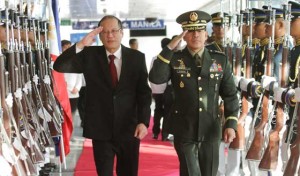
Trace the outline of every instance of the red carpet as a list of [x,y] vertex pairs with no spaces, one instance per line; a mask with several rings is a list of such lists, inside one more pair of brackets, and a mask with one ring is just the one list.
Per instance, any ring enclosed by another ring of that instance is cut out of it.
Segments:
[[[152,134],[152,124],[150,124],[148,131],[148,135],[142,140],[140,149],[139,172],[139,176],[179,176],[179,164],[175,150],[170,142],[164,142],[159,140],[155,140],[151,138]],[[77,163],[74,173],[75,176],[97,176],[96,170],[93,157],[92,143],[91,140],[86,139],[84,143],[84,147],[81,155]],[[152,122],[152,118],[151,121]]]

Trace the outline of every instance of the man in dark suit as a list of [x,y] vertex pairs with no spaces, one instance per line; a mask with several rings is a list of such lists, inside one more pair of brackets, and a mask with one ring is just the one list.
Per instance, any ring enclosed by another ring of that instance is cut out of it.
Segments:
[[[54,69],[61,72],[83,73],[86,81],[86,113],[83,130],[83,136],[92,139],[94,156],[98,175],[105,176],[113,176],[113,171],[114,157],[117,156],[116,174],[122,176],[137,176],[140,140],[145,137],[150,118],[151,90],[148,84],[148,75],[145,60],[145,55],[139,51],[128,48],[120,44],[123,36],[123,31],[121,21],[114,16],[109,15],[102,18],[99,23],[97,28],[88,34],[80,41],[60,55],[54,64]],[[95,38],[98,34],[104,46],[90,46],[95,40]]]
[[[219,146],[221,139],[222,130],[220,117],[218,117],[218,103],[219,95],[223,98],[224,102],[225,128],[223,135],[224,142],[229,143],[235,138],[235,132],[237,124],[237,118],[239,107],[237,95],[237,90],[233,78],[230,65],[223,53],[206,49],[205,44],[207,38],[206,25],[211,19],[210,15],[201,11],[190,11],[179,16],[176,21],[182,25],[183,33],[176,37],[163,49],[154,62],[150,74],[150,81],[157,84],[160,84],[171,80],[175,96],[171,113],[171,130],[174,135],[174,144],[180,163],[180,176],[214,176],[217,174],[219,153]],[[185,40],[187,45],[184,49],[176,52],[172,51],[181,39]]]

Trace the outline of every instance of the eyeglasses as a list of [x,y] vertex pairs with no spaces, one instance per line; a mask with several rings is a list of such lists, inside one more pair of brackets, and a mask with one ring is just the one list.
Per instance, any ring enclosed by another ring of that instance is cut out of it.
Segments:
[[115,35],[122,29],[120,28],[118,29],[113,29],[110,31],[102,31],[101,34],[106,35],[110,34]]

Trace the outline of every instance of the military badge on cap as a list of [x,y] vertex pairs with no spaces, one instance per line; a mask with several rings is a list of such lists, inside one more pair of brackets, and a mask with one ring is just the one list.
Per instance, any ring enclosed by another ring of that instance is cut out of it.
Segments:
[[292,20],[293,20],[300,17],[300,3],[292,1],[287,2],[290,4],[291,4],[291,10]]
[[265,10],[256,8],[252,8],[253,13],[254,12],[253,16],[254,14],[254,20],[256,23],[260,23],[264,21],[266,17],[266,15]]
[[273,8],[271,10],[269,6],[263,6],[263,9],[265,9],[266,17],[264,21],[269,23],[271,18],[272,18],[272,10],[275,10],[275,18],[278,19],[283,18],[283,9],[271,7]]
[[196,11],[191,11],[184,13],[177,17],[176,22],[182,25],[183,30],[202,30],[206,29],[206,24],[211,20],[211,16],[207,13],[202,11],[194,10]]
[[231,21],[230,20],[229,14],[224,12],[223,15],[221,12],[217,12],[212,14],[211,15],[212,19],[212,23],[215,25],[218,25],[227,24]]

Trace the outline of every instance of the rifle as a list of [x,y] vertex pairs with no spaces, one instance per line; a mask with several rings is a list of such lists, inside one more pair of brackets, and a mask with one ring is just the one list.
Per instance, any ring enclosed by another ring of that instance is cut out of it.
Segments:
[[[245,146],[245,132],[244,125],[246,116],[247,117],[249,110],[249,103],[248,98],[247,87],[243,88],[241,88],[242,90],[241,94],[242,100],[242,106],[240,115],[238,121],[236,137],[231,143],[229,147],[230,149],[237,150],[244,150]],[[252,53],[253,49],[252,44],[252,36],[250,33],[250,37],[248,39],[248,45],[246,49],[245,57],[245,68],[246,66],[245,78],[248,79],[251,77],[251,68],[253,57]],[[250,28],[252,28],[252,18],[253,12],[249,12],[249,20]]]
[[[228,60],[231,66],[232,69],[233,67],[233,63],[234,57],[233,52],[234,54],[234,50],[233,47],[234,49],[233,38],[232,40],[233,36],[232,34],[231,39],[231,41],[227,42],[229,43],[225,42],[228,44],[222,45],[227,48],[224,48],[226,56],[228,57]],[[233,29],[233,15],[229,16],[227,16],[229,20],[229,22],[228,22],[231,29],[232,31]],[[226,39],[226,36],[223,37]]]
[[274,99],[277,103],[276,112],[276,125],[274,129],[270,132],[269,137],[269,142],[259,165],[259,169],[264,170],[275,170],[277,167],[278,162],[279,144],[280,139],[279,134],[279,133],[283,127],[284,123],[284,114],[285,100],[281,97],[285,97],[287,91],[283,91],[285,90],[283,89],[287,87],[288,74],[289,62],[288,60],[289,48],[288,42],[285,42],[285,44],[283,48],[282,65],[281,71],[280,84],[281,88],[279,87],[274,90]]
[[[274,74],[272,72],[273,68],[274,46],[274,41],[271,37],[270,42],[267,51],[267,61],[265,65],[265,76],[263,76],[262,83],[263,87],[265,90],[263,95],[262,104],[262,112],[261,116],[262,116],[261,120],[257,126],[255,126],[255,133],[254,138],[250,147],[247,153],[246,158],[247,160],[251,160],[258,161],[261,159],[264,149],[265,127],[268,122],[269,116],[269,103],[270,92],[274,88],[272,88],[276,81],[276,79],[270,76]],[[270,13],[274,13],[274,14],[272,14],[273,18],[271,19],[275,20],[275,15],[275,11],[270,11]],[[269,23],[274,25],[274,21],[269,21]]]
[[23,24],[24,24],[25,36],[26,51],[25,51],[27,66],[26,66],[28,78],[29,77],[28,81],[31,86],[31,81],[29,80],[32,79],[33,84],[32,85],[32,91],[29,91],[31,95],[32,99],[31,100],[32,104],[35,104],[35,110],[38,115],[39,118],[40,116],[41,125],[43,130],[42,133],[43,145],[45,146],[49,146],[53,145],[53,141],[51,137],[50,131],[48,126],[48,122],[51,121],[51,115],[47,112],[46,111],[43,106],[43,102],[41,98],[38,86],[39,85],[38,80],[39,79],[36,73],[35,65],[33,61],[33,56],[30,42],[29,41],[28,32],[29,30],[33,30],[32,19],[28,19],[26,18]]
[[[21,78],[20,74],[18,70],[20,66],[20,59],[18,51],[17,43],[18,42],[14,43],[14,33],[13,29],[16,24],[14,20],[15,18],[15,14],[14,10],[11,9],[9,10],[10,14],[9,13],[10,20],[11,34],[10,43],[7,54],[8,60],[8,66],[10,75],[11,87],[12,85],[13,98],[14,106],[12,107],[13,109],[13,115],[15,119],[16,123],[13,120],[13,122],[16,127],[16,131],[17,129],[21,132],[20,133],[18,140],[20,141],[20,146],[16,146],[14,147],[19,148],[22,156],[21,158],[23,163],[25,166],[27,174],[37,174],[37,170],[32,162],[31,158],[28,157],[28,152],[27,150],[33,149],[32,147],[33,140],[30,140],[30,135],[28,132],[28,127],[26,124],[26,114],[23,109],[23,105],[21,101],[22,92],[21,89],[20,83]],[[8,13],[6,16],[8,22]],[[23,142],[23,146],[22,147],[21,141]],[[12,50],[15,49],[15,51]]]
[[[24,120],[27,132],[28,135],[31,143],[30,145],[29,152],[33,163],[37,163],[42,162],[44,161],[44,157],[41,151],[44,151],[44,146],[42,145],[37,145],[41,143],[37,143],[42,140],[40,138],[41,131],[40,124],[37,120],[37,112],[34,111],[34,105],[31,100],[30,102],[29,99],[33,97],[29,96],[28,89],[32,85],[25,84],[25,65],[27,64],[25,60],[26,60],[25,55],[23,44],[23,42],[19,43],[19,48],[15,47],[15,59],[16,67],[18,68],[19,84],[18,86],[23,90],[21,102],[20,106],[22,106],[25,115]],[[18,34],[20,34],[21,21],[19,16],[15,16],[17,29],[18,30]],[[21,41],[20,37],[18,41]],[[22,24],[23,28],[24,24]],[[16,39],[16,43],[18,43]],[[33,138],[34,135],[34,140]]]
[[6,95],[5,82],[5,76],[4,78],[5,70],[4,57],[1,51],[1,46],[0,49],[0,84],[1,92],[0,90],[1,96],[1,102],[0,100],[1,108],[1,115],[3,123],[1,123],[1,132],[3,141],[2,145],[3,153],[7,153],[3,157],[13,166],[13,170],[15,174],[19,175],[26,174],[25,169],[18,158],[17,153],[14,149],[14,147],[12,144],[16,137],[12,134],[15,134],[15,126],[11,123],[14,118],[8,108],[5,95]]
[[[297,175],[297,173],[300,174],[300,167],[299,169],[300,161],[300,118],[299,120],[300,113],[300,109],[299,105],[300,99],[299,101],[300,93],[300,75],[298,71],[298,83],[297,87],[295,91],[295,95],[294,97],[296,101],[295,109],[294,110],[288,138],[288,143],[291,140],[293,132],[295,120],[297,121],[296,132],[296,138],[290,146],[291,155],[290,156],[287,163],[286,167],[284,171],[284,176],[290,176]],[[300,67],[298,67],[299,72],[300,71]]]
[[[35,37],[35,42],[36,46],[35,51],[35,55],[37,63],[38,73],[40,80],[41,84],[40,85],[41,99],[42,97],[43,106],[45,110],[43,111],[47,111],[50,115],[51,119],[48,123],[51,134],[51,136],[59,136],[61,133],[61,125],[60,127],[61,122],[59,118],[60,118],[55,109],[56,107],[52,104],[51,92],[48,91],[47,86],[48,85],[45,81],[44,79],[45,77],[45,70],[43,66],[43,59],[41,50],[40,45],[36,39]],[[40,30],[38,21],[36,20],[34,20],[32,24],[34,25],[33,28],[35,31],[35,25],[37,25],[36,28],[38,33],[38,37],[40,36],[39,33]]]
[[237,46],[235,51],[236,51],[234,59],[234,64],[232,62],[232,66],[234,65],[234,67],[233,71],[234,75],[238,76],[238,78],[241,74],[241,67],[242,51],[242,28],[243,14],[237,14],[237,21],[236,23],[240,30],[240,39],[237,44]]
[[[1,107],[0,111],[0,163],[2,167],[4,167],[1,172],[5,175],[11,175],[12,171],[12,168],[9,162],[10,161],[14,162],[16,161],[16,157],[14,153],[13,148],[10,144],[11,144],[11,142],[4,126],[3,112]],[[5,148],[7,148],[9,149],[5,151]],[[9,144],[9,148],[7,147]],[[1,106],[1,102],[0,105]]]

